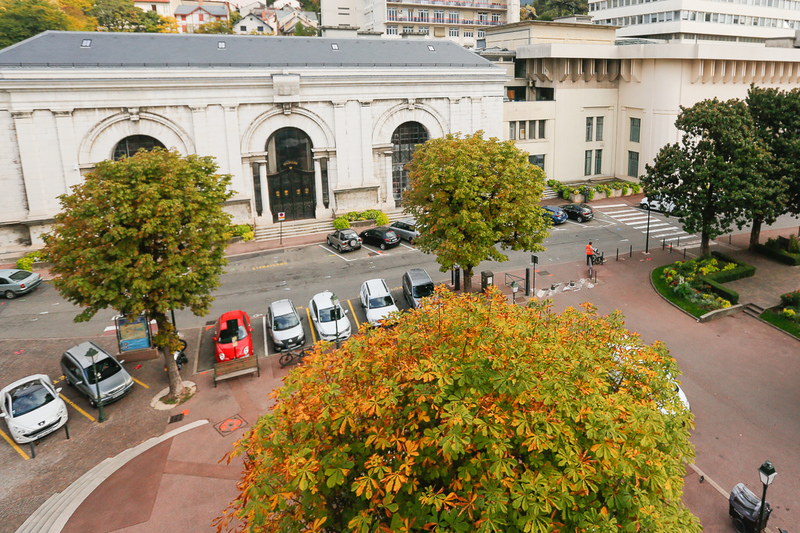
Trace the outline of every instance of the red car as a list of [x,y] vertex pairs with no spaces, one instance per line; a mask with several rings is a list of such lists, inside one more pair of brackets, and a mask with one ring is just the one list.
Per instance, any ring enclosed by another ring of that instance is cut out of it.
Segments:
[[216,349],[216,360],[219,362],[231,360],[250,356],[253,352],[253,347],[251,334],[252,330],[249,317],[245,312],[238,310],[228,312],[222,315],[216,323],[214,337]]

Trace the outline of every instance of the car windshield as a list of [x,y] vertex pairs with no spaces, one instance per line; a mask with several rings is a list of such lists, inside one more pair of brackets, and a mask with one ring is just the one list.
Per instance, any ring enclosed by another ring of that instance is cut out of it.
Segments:
[[[319,309],[319,317],[321,322],[330,322],[334,321],[333,317],[333,313],[334,307],[328,307],[330,308]],[[337,306],[339,315],[342,316],[343,314],[340,306]]]
[[26,383],[12,390],[10,393],[12,401],[12,416],[17,417],[24,415],[54,400],[55,398],[51,391],[40,382],[35,381]]
[[[114,360],[110,358],[105,358],[105,359],[98,361],[94,366],[101,382],[116,374],[121,370],[121,366]],[[89,384],[94,384],[98,381],[95,378],[95,374],[91,365],[86,370]]]
[[346,231],[348,232],[343,232],[340,234],[342,239],[347,239],[356,238],[357,236],[356,232],[354,231]]
[[23,271],[18,271],[16,272],[15,272],[9,276],[12,280],[16,281],[20,281],[25,279],[32,275],[32,273],[31,272]]
[[391,231],[387,231],[384,235],[384,237],[388,239],[394,238],[398,237],[397,236],[395,232],[390,230]]
[[274,330],[279,331],[287,330],[296,327],[300,323],[297,315],[293,313],[288,314],[280,316],[275,316]]
[[385,296],[375,297],[369,299],[369,307],[373,309],[376,308],[380,308],[389,306],[393,305],[393,302],[391,296],[387,295]]
[[412,293],[415,298],[421,298],[431,296],[434,292],[434,285],[431,283],[427,283],[425,284],[412,287]]
[[225,328],[220,331],[218,343],[223,344],[229,344],[236,340],[241,340],[247,337],[247,331],[243,324],[240,324],[237,319],[231,319],[225,322]]

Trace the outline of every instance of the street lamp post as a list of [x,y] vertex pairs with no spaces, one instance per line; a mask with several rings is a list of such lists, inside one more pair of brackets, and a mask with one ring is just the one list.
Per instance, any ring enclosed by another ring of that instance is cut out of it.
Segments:
[[758,531],[759,533],[763,531],[763,521],[764,509],[766,505],[766,500],[767,488],[773,481],[777,473],[770,461],[765,461],[758,469],[760,478],[763,485],[763,492],[760,509],[758,526]]
[[337,350],[340,348],[340,342],[339,335],[338,322],[341,317],[341,310],[340,310],[338,297],[332,293],[331,298],[333,304],[332,317],[335,322],[335,327],[336,337],[335,342]]
[[90,357],[92,361],[92,372],[95,381],[97,398],[96,402],[98,409],[98,422],[101,423],[106,420],[103,403],[100,392],[99,383],[99,377],[96,368],[96,356],[98,352],[95,348],[91,348],[86,352],[86,356]]
[[512,281],[511,287],[512,291],[513,299],[512,303],[516,305],[516,293],[517,293],[519,289],[519,285],[516,281]]

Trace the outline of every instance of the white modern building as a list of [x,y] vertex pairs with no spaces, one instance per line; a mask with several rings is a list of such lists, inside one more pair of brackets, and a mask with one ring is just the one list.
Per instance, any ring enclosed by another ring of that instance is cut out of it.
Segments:
[[617,37],[636,37],[661,39],[676,42],[724,41],[731,42],[762,43],[767,39],[794,36],[795,30],[800,29],[800,1],[793,0],[598,0],[589,0],[589,14],[593,16],[595,24],[618,26]]
[[481,55],[506,68],[510,79],[506,85],[506,101],[503,106],[503,138],[516,140],[517,145],[529,153],[531,162],[542,167],[549,178],[570,182],[612,177],[635,180],[644,173],[644,165],[653,161],[660,148],[680,139],[674,124],[682,106],[689,107],[704,99],[744,99],[751,84],[788,90],[800,87],[800,49],[793,47],[794,39],[784,40],[782,48],[762,45],[700,42],[696,44],[631,41],[617,41],[614,27],[583,24],[526,21],[487,30],[486,48]]
[[433,39],[448,39],[468,47],[474,46],[477,40],[484,37],[485,28],[519,21],[520,0],[324,0],[321,4],[321,19],[323,35],[331,37],[348,32],[344,34],[378,35],[389,38],[400,38],[404,36],[421,36]]
[[0,184],[5,195],[0,210],[0,252],[22,250],[29,244],[37,246],[59,208],[58,196],[67,192],[100,161],[131,155],[139,148],[168,147],[183,153],[215,156],[221,172],[231,174],[235,196],[225,206],[238,222],[250,222],[262,227],[275,224],[279,211],[286,214],[287,225],[312,219],[332,221],[335,213],[372,208],[394,210],[409,180],[405,168],[417,143],[452,132],[483,131],[500,138],[505,70],[450,41],[240,36],[69,32],[46,32],[0,51]]

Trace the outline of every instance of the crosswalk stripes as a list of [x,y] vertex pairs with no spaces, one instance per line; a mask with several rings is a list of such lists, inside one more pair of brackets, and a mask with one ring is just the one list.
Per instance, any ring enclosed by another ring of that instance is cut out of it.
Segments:
[[649,213],[625,204],[607,204],[594,206],[594,209],[618,221],[644,233],[648,233],[648,218],[649,220],[649,235],[654,238],[667,244],[679,244],[681,248],[688,249],[696,248],[701,246],[701,242],[697,236],[686,233],[683,229],[676,226],[671,222],[663,220],[653,213]]

